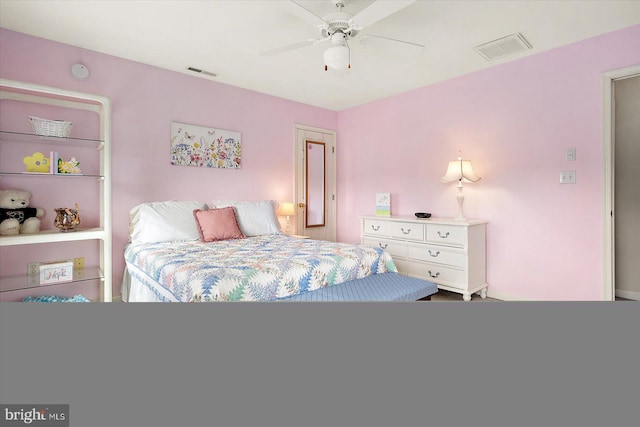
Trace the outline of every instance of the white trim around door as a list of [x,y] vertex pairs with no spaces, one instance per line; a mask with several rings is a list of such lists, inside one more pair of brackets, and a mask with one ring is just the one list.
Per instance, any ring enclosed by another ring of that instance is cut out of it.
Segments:
[[614,177],[615,173],[615,142],[613,88],[614,81],[640,75],[640,64],[608,72],[603,75],[603,144],[604,200],[604,240],[603,245],[604,255],[602,300],[609,301],[615,300],[615,215],[614,209],[615,191]]
[[[337,229],[337,207],[336,158],[336,131],[323,129],[299,124],[294,124],[294,207],[295,211],[294,228],[296,234],[322,240],[336,241]],[[323,147],[325,155],[325,161],[324,212],[324,219],[322,225],[311,225],[307,228],[307,221],[306,209],[307,203],[308,171],[306,167],[306,147],[309,143],[316,144]]]

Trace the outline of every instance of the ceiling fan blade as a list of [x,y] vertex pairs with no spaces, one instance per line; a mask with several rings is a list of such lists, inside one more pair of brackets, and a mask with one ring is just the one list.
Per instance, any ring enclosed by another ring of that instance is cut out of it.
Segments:
[[316,15],[312,12],[305,8],[294,0],[290,0],[285,2],[280,2],[282,7],[288,12],[293,15],[313,25],[318,27],[322,27],[326,26],[326,22],[320,17]]
[[297,42],[283,46],[275,48],[260,52],[261,56],[270,56],[282,53],[288,51],[297,49],[308,46],[317,44],[321,42],[330,39],[328,38],[321,39],[309,39]]
[[357,29],[361,29],[374,23],[414,3],[417,0],[400,0],[396,1],[382,0],[377,0],[354,16],[351,20],[351,27]]
[[392,48],[397,53],[404,53],[414,55],[418,55],[424,53],[425,46],[417,43],[380,36],[366,34],[361,36],[359,40],[361,45],[365,46],[372,45],[385,48],[385,47]]

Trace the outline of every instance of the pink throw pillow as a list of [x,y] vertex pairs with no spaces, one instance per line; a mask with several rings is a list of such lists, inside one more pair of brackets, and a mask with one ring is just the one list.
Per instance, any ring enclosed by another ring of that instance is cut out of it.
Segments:
[[204,210],[198,209],[193,211],[200,235],[201,241],[208,242],[231,239],[241,239],[245,237],[238,226],[234,207],[229,207],[225,208]]

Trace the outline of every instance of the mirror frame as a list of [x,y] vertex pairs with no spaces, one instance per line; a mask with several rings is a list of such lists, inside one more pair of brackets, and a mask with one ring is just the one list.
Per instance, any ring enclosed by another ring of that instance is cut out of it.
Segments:
[[[305,221],[305,228],[322,227],[326,226],[326,143],[317,141],[307,140],[305,142]],[[320,187],[317,179],[322,179],[321,192],[321,210],[315,201],[318,200],[318,196],[312,198],[310,192],[317,191]],[[316,220],[312,216],[313,224],[309,222],[310,214],[309,216],[310,206],[312,211],[316,209],[321,212],[321,219]],[[314,145],[321,146],[322,150],[317,150],[312,155]],[[319,156],[317,153],[321,153],[321,160]]]

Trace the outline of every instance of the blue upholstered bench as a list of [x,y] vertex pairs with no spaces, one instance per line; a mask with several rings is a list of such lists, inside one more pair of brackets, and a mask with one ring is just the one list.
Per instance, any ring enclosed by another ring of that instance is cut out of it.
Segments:
[[434,283],[419,279],[400,275],[396,273],[382,273],[316,290],[277,300],[287,302],[313,302],[346,301],[408,301],[427,300],[438,291],[437,287]]

